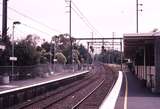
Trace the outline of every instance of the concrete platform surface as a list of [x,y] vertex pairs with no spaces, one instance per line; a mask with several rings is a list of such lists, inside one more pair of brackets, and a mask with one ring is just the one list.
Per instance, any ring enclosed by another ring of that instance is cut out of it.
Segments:
[[139,81],[134,74],[130,72],[124,72],[124,75],[123,82],[119,96],[116,104],[115,109],[160,109],[160,94],[154,94],[147,88],[145,86],[140,79]]
[[50,81],[51,81],[63,78],[64,77],[69,77],[75,74],[82,72],[83,71],[79,71],[77,72],[73,72],[75,73],[70,72],[56,73],[52,74],[54,75],[50,75],[47,77],[38,77],[30,79],[24,80],[12,81],[8,84],[1,84],[0,87],[0,94],[4,94],[2,93],[6,91],[7,92],[9,92],[7,91],[12,90],[28,86],[30,86],[43,83]]

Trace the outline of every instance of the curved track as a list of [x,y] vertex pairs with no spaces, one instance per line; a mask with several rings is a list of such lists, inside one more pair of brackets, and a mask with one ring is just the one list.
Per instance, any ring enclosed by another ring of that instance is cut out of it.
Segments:
[[[16,109],[78,109],[89,109],[88,105],[89,106],[93,107],[91,108],[93,109],[98,107],[104,98],[107,94],[107,93],[114,82],[116,78],[115,74],[108,66],[100,64],[96,64],[89,74],[82,79],[74,82],[65,86],[60,87],[51,92],[50,92],[31,100],[24,104],[20,106],[17,106]],[[94,106],[93,104],[92,102],[94,102]],[[86,105],[87,103],[87,107]]]

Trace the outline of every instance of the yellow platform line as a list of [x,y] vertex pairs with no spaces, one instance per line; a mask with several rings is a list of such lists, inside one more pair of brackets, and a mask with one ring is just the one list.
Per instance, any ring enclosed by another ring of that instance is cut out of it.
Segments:
[[125,72],[124,71],[125,83],[126,83],[125,86],[125,91],[124,104],[124,109],[127,109],[128,107],[128,102],[127,104],[128,98],[128,82],[127,77]]

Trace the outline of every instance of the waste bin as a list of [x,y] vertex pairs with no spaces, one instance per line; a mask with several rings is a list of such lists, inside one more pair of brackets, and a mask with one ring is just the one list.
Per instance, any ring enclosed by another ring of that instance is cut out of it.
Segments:
[[9,75],[5,73],[6,74],[2,75],[1,79],[2,77],[2,84],[9,84],[10,82]]

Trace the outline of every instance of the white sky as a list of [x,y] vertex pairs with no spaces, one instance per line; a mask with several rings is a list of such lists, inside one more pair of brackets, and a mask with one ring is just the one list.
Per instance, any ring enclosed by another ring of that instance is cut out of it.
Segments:
[[[90,22],[103,36],[103,37],[112,37],[112,32],[115,32],[116,37],[122,37],[123,32],[124,33],[132,33],[136,32],[136,0],[72,0],[77,6],[84,15]],[[31,17],[32,18],[47,25],[52,28],[57,30],[63,33],[68,33],[69,29],[69,14],[66,12],[69,10],[68,5],[65,1],[66,0],[8,0],[8,6],[13,8],[17,10],[19,12]],[[159,15],[160,5],[159,7],[160,1],[158,0],[138,0],[140,1],[138,2],[143,4],[143,6],[139,6],[139,9],[143,9],[143,12],[139,12],[139,31],[142,32],[148,32],[154,29],[155,28],[160,28],[160,13]],[[37,34],[42,37],[50,39],[50,37],[60,33],[56,31],[51,31],[51,30],[28,19],[20,15],[9,9],[8,10],[8,16],[10,19],[14,19],[15,20],[8,20],[8,26],[10,29],[10,33],[12,30],[12,21],[17,20],[29,26],[40,30],[45,32],[49,34],[50,36],[35,30],[27,27],[23,25],[16,25],[15,33],[18,38],[20,38],[25,35],[30,33]],[[72,35],[75,37],[91,37],[91,33],[93,31],[89,29],[82,21],[73,10],[72,19]],[[0,30],[2,26],[2,16],[0,16]],[[2,4],[0,4],[0,15],[2,15]],[[94,33],[95,37],[102,37],[102,36],[98,36]],[[0,0],[0,3],[2,3],[2,0]]]

